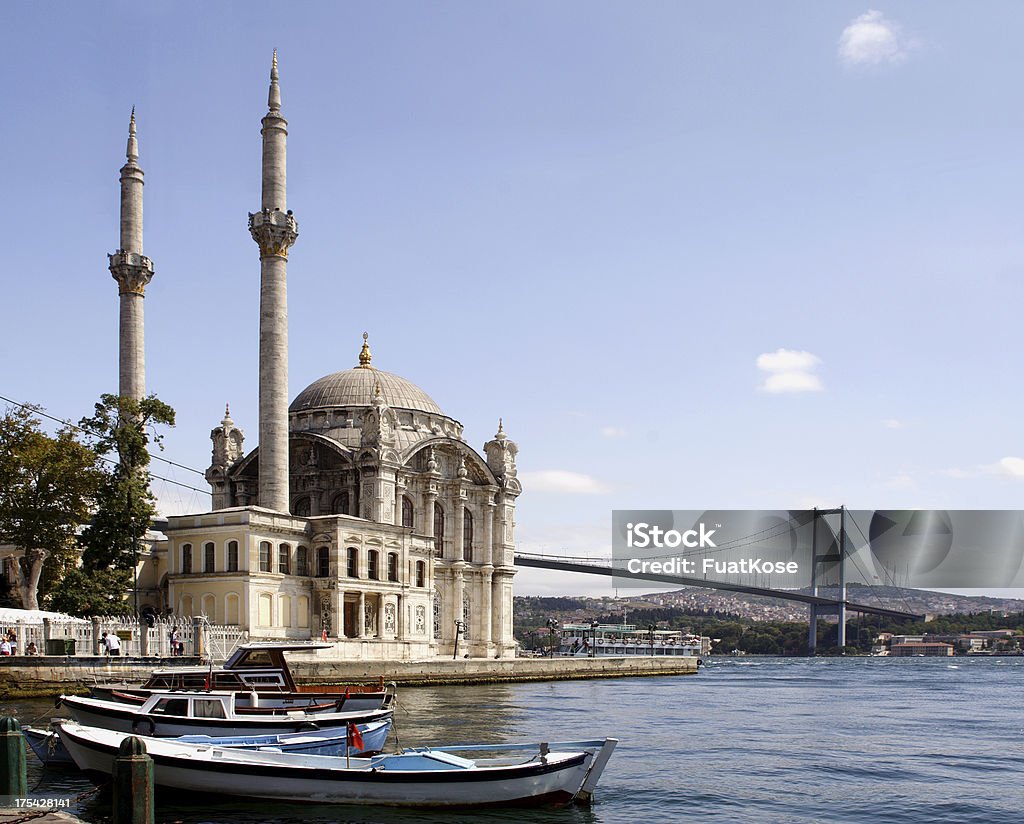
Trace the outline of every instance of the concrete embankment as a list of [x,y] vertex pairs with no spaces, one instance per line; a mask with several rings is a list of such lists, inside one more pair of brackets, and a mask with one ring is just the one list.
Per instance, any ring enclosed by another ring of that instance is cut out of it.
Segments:
[[[434,659],[419,661],[292,660],[291,668],[297,683],[310,686],[383,680],[409,686],[534,681],[694,674],[697,670],[697,658],[678,656],[652,657],[626,656],[586,658]],[[0,660],[0,697],[14,698],[43,696],[80,691],[87,685],[95,682],[118,681],[130,682],[144,680],[156,668],[201,664],[194,658],[132,658],[19,656]]]
[[313,684],[371,681],[381,678],[408,686],[559,680],[693,674],[697,671],[697,658],[681,656],[649,657],[626,656],[620,657],[573,658],[443,659],[413,662],[338,661],[294,662],[291,671],[299,684]]

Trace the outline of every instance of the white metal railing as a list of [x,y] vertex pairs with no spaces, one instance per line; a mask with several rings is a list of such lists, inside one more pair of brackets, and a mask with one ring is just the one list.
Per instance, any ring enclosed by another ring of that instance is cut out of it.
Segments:
[[120,641],[120,656],[174,657],[179,655],[194,656],[199,654],[216,662],[225,660],[242,643],[248,641],[248,633],[239,627],[211,625],[205,618],[177,617],[154,617],[151,622],[141,621],[132,617],[109,616],[90,619],[54,618],[8,620],[0,626],[0,631],[5,637],[12,631],[16,639],[16,655],[108,655],[102,642],[104,633],[117,636]]

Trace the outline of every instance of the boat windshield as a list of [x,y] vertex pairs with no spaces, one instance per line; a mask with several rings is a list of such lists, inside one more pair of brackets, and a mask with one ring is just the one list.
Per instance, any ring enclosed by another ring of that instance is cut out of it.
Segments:
[[193,699],[194,718],[225,718],[224,706],[220,700],[210,699]]
[[156,702],[151,711],[152,713],[179,716],[188,716],[188,698],[163,698]]

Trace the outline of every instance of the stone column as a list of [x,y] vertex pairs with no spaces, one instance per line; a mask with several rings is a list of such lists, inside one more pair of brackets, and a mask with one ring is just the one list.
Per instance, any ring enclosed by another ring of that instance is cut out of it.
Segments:
[[492,570],[485,568],[482,572],[482,577],[481,590],[482,594],[481,613],[481,636],[480,641],[485,650],[489,647],[492,641]]
[[286,152],[287,122],[280,113],[280,94],[275,51],[268,104],[269,112],[263,119],[262,209],[249,215],[250,233],[259,247],[261,267],[260,316],[259,415],[259,505],[280,512],[289,512],[288,389],[287,261],[289,250],[298,236],[297,223],[291,212],[286,210]]
[[365,626],[366,622],[365,617],[366,597],[365,592],[360,591],[358,601],[357,638],[361,639],[365,638]]
[[[453,585],[452,590],[453,594],[452,617],[452,634],[454,638],[455,625],[454,621],[463,621],[463,604],[465,589],[464,577],[461,562],[457,562],[456,566],[452,568],[453,576]],[[469,638],[469,627],[465,627],[462,636],[462,640],[468,642]]]
[[483,557],[481,560],[484,565],[492,565],[494,557],[494,527],[495,511],[496,505],[494,501],[493,493],[489,487],[486,496],[486,507],[484,511],[484,528]]

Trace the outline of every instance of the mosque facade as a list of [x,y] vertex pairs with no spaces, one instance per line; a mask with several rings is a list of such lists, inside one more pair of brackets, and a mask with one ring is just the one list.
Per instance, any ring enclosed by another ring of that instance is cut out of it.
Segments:
[[[286,202],[286,121],[281,112],[281,97],[275,53],[266,115],[263,119],[262,206],[249,216],[249,230],[260,251],[259,445],[249,452],[229,412],[212,432],[212,460],[205,474],[213,492],[211,511],[170,517],[141,574],[150,606],[184,617],[204,615],[214,624],[237,625],[255,639],[329,639],[338,658],[405,660],[436,656],[506,657],[515,655],[512,621],[516,500],[521,491],[516,469],[517,446],[500,425],[479,453],[463,439],[463,427],[416,384],[375,366],[366,333],[353,367],[320,378],[288,402],[287,281],[288,251],[298,238],[298,221]],[[122,246],[110,261],[121,297],[121,393],[141,398],[145,387],[142,306],[145,285],[154,274],[153,262],[142,256],[142,185],[133,113],[127,163],[122,172]]]

